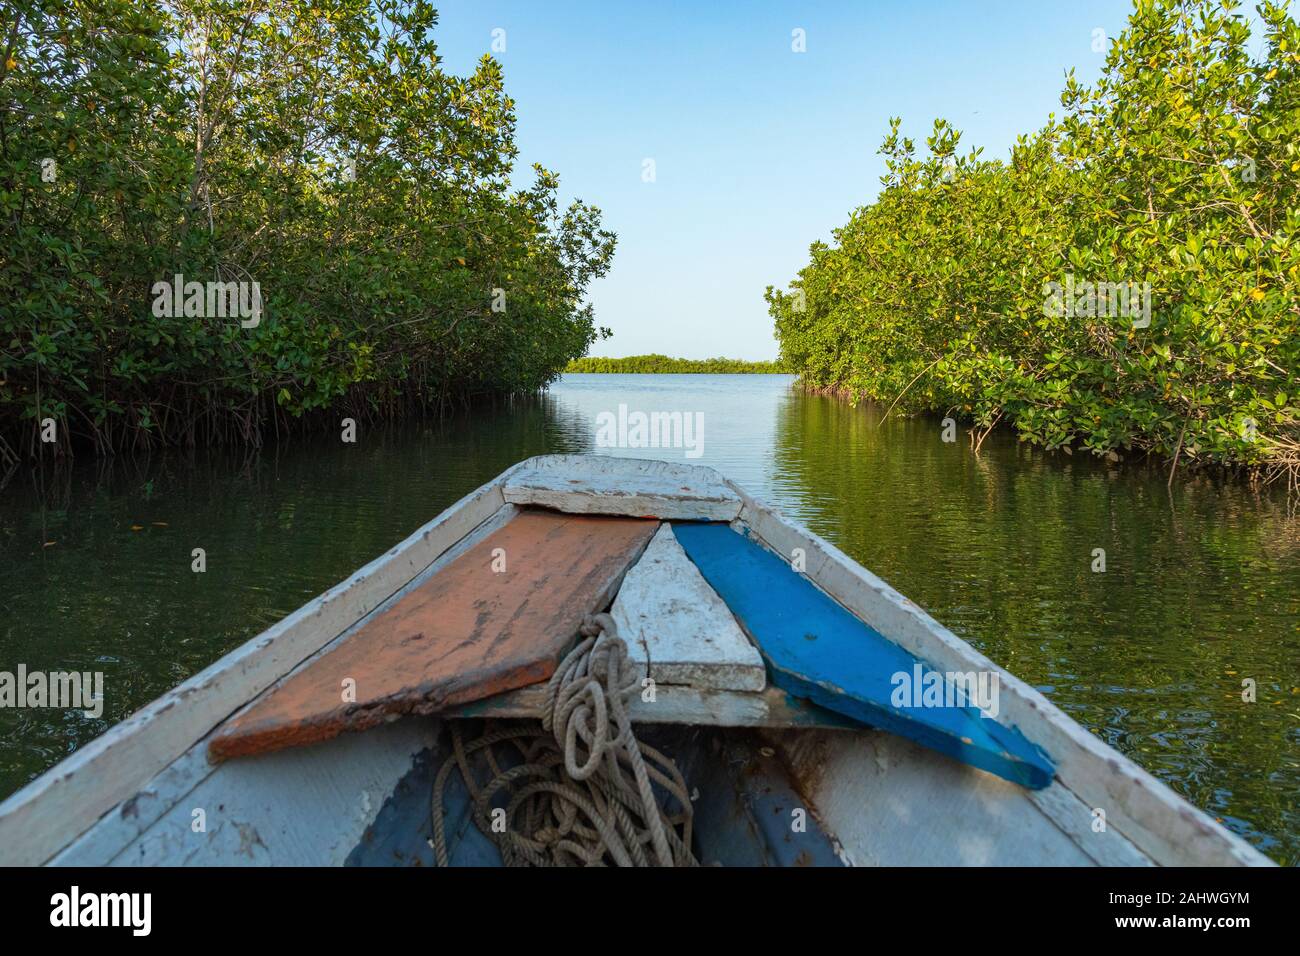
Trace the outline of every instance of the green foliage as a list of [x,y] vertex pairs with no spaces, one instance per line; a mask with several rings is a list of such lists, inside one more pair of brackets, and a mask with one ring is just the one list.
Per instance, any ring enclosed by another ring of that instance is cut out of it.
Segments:
[[[959,153],[959,132],[939,119],[921,159],[894,119],[882,149],[888,168],[879,197],[835,233],[835,246],[818,244],[788,291],[766,291],[784,360],[808,385],[898,403],[898,409],[963,413],[984,429],[1008,420],[1024,439],[1049,448],[1080,446],[1100,455],[1129,450],[1202,462],[1274,466],[1300,463],[1300,207],[1300,29],[1284,9],[1264,3],[1260,58],[1251,58],[1248,27],[1234,2],[1140,0],[1095,89],[1084,89],[1070,74],[1062,98],[1066,116],[1019,140],[1006,163]],[[1150,283],[1150,326],[1125,315],[1095,314],[1082,299],[1072,312],[1050,307],[1049,282],[1063,283]]]
[[[0,455],[22,444],[35,448],[37,420],[53,416],[64,448],[73,437],[93,440],[100,450],[151,442],[259,441],[261,432],[327,409],[365,415],[394,414],[416,402],[541,388],[598,337],[584,289],[609,268],[615,241],[595,208],[579,202],[560,210],[556,175],[537,166],[532,187],[512,190],[515,114],[497,63],[485,56],[468,78],[443,73],[432,34],[438,16],[425,0],[17,0],[0,13],[0,99],[14,105],[0,112]],[[265,305],[260,325],[243,329],[237,319],[155,316],[153,285],[179,273],[188,281],[257,281]],[[53,160],[56,179],[42,179],[44,160]]]
[[668,373],[733,374],[739,373],[768,374],[785,372],[779,362],[751,361],[723,358],[696,360],[673,358],[658,353],[653,354],[615,358],[584,357],[570,361],[565,371],[571,373]]

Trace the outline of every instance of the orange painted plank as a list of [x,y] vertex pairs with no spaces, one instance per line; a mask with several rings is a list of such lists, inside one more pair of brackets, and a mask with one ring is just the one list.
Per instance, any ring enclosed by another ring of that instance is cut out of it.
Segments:
[[[658,527],[658,521],[524,511],[459,557],[337,646],[272,689],[219,730],[208,746],[214,760],[318,742],[347,730],[371,727],[398,713],[431,713],[548,679],[573,640],[584,616],[607,607],[627,568],[637,560]],[[345,680],[355,681],[355,702],[344,701]],[[494,558],[504,557],[504,570],[494,570]]]

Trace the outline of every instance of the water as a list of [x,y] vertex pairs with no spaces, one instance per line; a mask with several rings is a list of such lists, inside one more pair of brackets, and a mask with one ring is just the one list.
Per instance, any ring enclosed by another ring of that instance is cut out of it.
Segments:
[[[1169,489],[1159,469],[1033,452],[1005,432],[990,435],[977,458],[963,435],[945,445],[937,420],[890,418],[880,426],[881,410],[792,391],[789,376],[583,376],[567,376],[540,399],[510,403],[450,421],[417,423],[363,435],[355,446],[328,439],[300,441],[251,457],[156,456],[15,475],[0,492],[0,669],[103,671],[107,694],[101,719],[63,710],[0,709],[0,796],[6,795],[115,723],[372,559],[462,495],[526,455],[594,450],[597,413],[618,410],[703,412],[703,455],[691,461],[714,466],[851,554],[997,662],[1038,688],[1081,723],[1280,862],[1300,863],[1300,524],[1282,491],[1197,477]],[[617,454],[687,461],[681,449],[614,450]],[[207,572],[191,571],[193,548],[206,550]],[[1242,702],[1242,680],[1255,680],[1258,702]],[[1105,573],[1092,572],[1097,547],[1105,550]]]

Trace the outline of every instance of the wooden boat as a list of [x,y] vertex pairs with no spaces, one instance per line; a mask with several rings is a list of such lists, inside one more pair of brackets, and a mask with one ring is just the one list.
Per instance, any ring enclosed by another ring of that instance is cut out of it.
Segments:
[[[448,755],[447,727],[484,717],[536,717],[547,682],[585,615],[607,608],[656,693],[632,701],[637,730],[674,756],[693,791],[695,849],[700,862],[748,865],[1268,865],[1266,858],[1067,717],[1042,695],[988,660],[866,569],[706,467],[594,456],[545,456],[520,463],[452,506],[386,554],[106,733],[0,804],[0,863],[108,865],[430,864],[429,783]],[[452,864],[499,865],[493,845],[468,825],[463,803],[447,809]],[[997,693],[995,709],[970,681],[954,689],[964,675],[988,678]]]

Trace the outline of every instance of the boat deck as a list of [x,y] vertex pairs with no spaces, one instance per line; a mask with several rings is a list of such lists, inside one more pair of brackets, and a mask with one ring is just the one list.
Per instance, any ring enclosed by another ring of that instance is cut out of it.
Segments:
[[[1050,761],[1012,727],[1002,727],[939,675],[827,597],[790,564],[720,522],[676,521],[571,514],[529,507],[518,514],[328,652],[312,660],[226,723],[208,745],[216,761],[317,742],[347,731],[364,730],[401,714],[442,712],[467,704],[464,715],[540,717],[543,688],[586,617],[609,608],[633,659],[654,689],[637,707],[641,722],[789,726],[869,726],[882,728],[1031,788],[1045,788],[1053,777]],[[949,692],[947,699],[897,702],[896,675],[920,684],[927,675]],[[680,711],[687,694],[700,701],[688,714]],[[777,693],[765,694],[769,671]]]

